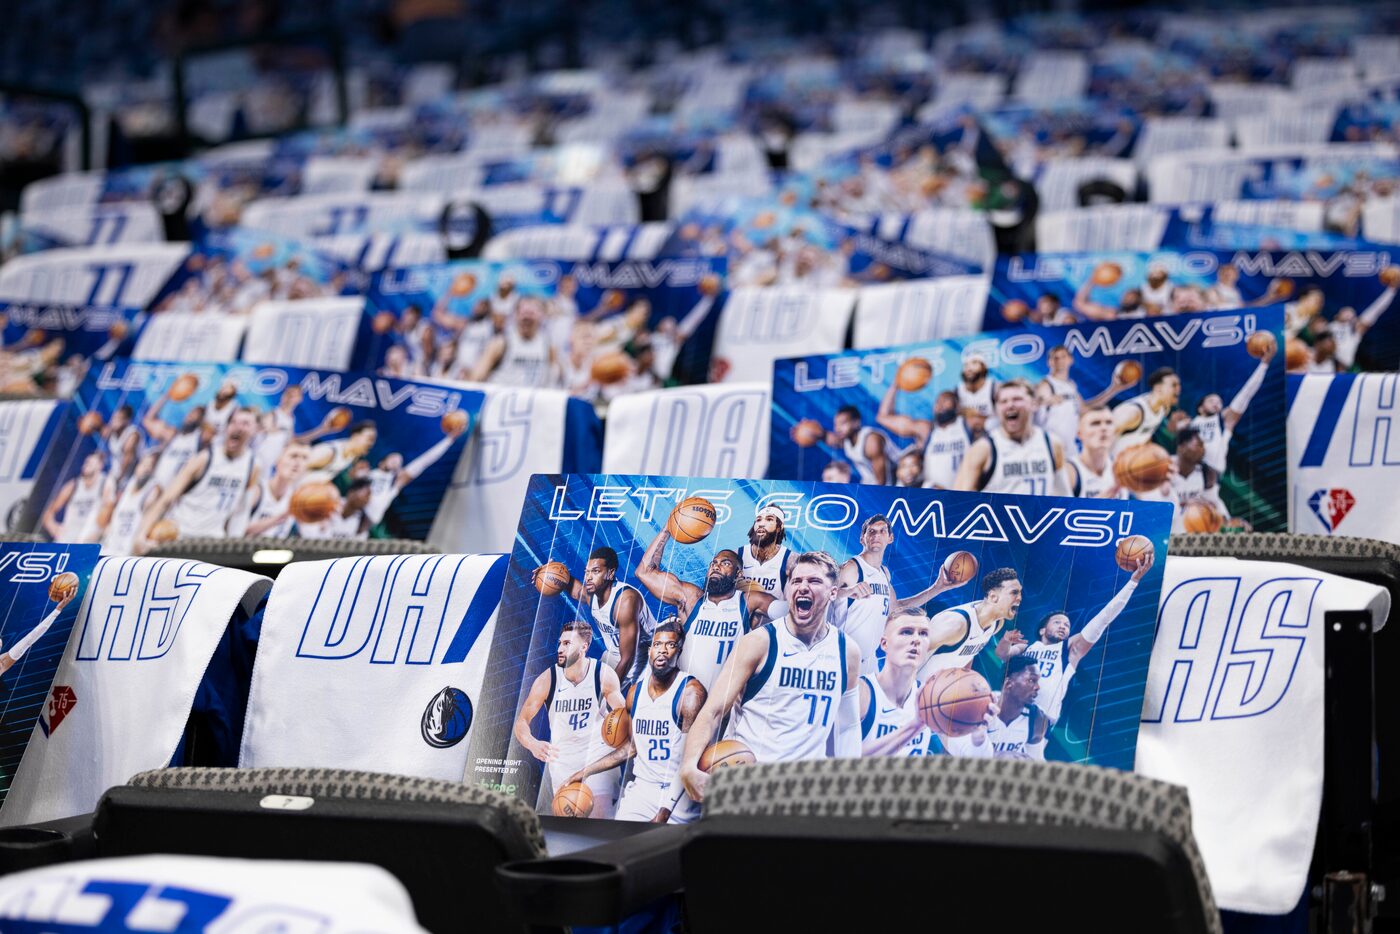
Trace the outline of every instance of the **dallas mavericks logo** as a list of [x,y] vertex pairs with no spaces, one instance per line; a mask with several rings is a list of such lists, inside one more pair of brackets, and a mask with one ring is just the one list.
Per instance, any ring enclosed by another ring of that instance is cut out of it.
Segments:
[[471,701],[466,693],[460,689],[448,686],[444,688],[434,696],[423,713],[421,720],[421,734],[424,741],[433,748],[446,748],[454,746],[464,738],[469,730],[473,714]]
[[1356,499],[1347,489],[1324,489],[1314,491],[1308,499],[1308,504],[1329,533],[1333,532],[1355,505]]

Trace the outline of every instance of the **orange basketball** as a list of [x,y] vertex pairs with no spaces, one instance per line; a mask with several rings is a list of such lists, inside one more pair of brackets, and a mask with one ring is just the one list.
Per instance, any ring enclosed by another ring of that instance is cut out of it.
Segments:
[[601,726],[601,733],[604,742],[611,748],[619,748],[631,739],[631,718],[626,708],[620,707],[612,710],[605,716]]
[[901,391],[911,392],[919,390],[927,385],[932,375],[932,367],[929,361],[920,357],[913,357],[902,363],[896,372],[896,384]]
[[721,740],[706,748],[702,753],[698,762],[698,769],[711,774],[715,769],[753,764],[757,761],[752,751],[744,744],[736,740]]
[[1146,554],[1151,554],[1154,549],[1150,540],[1141,535],[1131,535],[1119,540],[1115,549],[1115,561],[1122,570],[1129,571],[1134,570],[1134,563]]
[[255,247],[251,252],[251,256],[256,259],[265,259],[271,257],[274,252],[274,246],[270,243],[262,243]]
[[199,384],[198,379],[194,374],[185,373],[175,379],[169,388],[168,395],[172,401],[183,401],[191,397],[198,388]]
[[1383,285],[1388,288],[1395,288],[1400,287],[1400,266],[1387,266],[1380,271],[1379,278]]
[[293,492],[290,503],[290,510],[293,516],[298,522],[309,523],[323,522],[342,506],[341,494],[333,484],[326,482],[305,483]]
[[1170,468],[1170,456],[1164,449],[1155,444],[1149,442],[1126,448],[1115,457],[1113,467],[1115,479],[1120,486],[1137,493],[1145,493],[1158,488],[1168,479]]
[[1134,385],[1142,378],[1142,365],[1133,360],[1124,360],[1116,365],[1113,372],[1113,380],[1121,384]]
[[631,358],[625,353],[621,351],[610,351],[600,354],[593,362],[590,369],[590,375],[593,380],[604,385],[615,384],[625,379],[631,374],[633,367]]
[[37,329],[31,329],[24,336],[23,341],[26,345],[33,346],[38,346],[44,343],[47,339],[47,335],[43,330]]
[[79,584],[79,577],[74,572],[63,572],[53,577],[50,582],[48,590],[49,598],[56,602],[76,594]]
[[944,561],[942,566],[947,572],[948,577],[954,584],[963,584],[973,579],[978,572],[979,564],[977,558],[967,551],[958,551],[949,555]]
[[440,421],[440,425],[444,434],[449,434],[462,431],[466,428],[469,423],[469,415],[464,411],[459,409],[445,414]]
[[1277,340],[1271,332],[1265,331],[1255,331],[1249,335],[1246,344],[1247,351],[1258,360],[1275,353],[1277,349]]
[[371,324],[372,331],[377,334],[384,334],[392,330],[396,322],[395,316],[392,312],[386,311],[380,311],[373,316]]
[[469,294],[476,290],[477,280],[476,276],[468,272],[464,272],[455,276],[452,281],[449,290],[451,295],[461,297]]
[[609,310],[617,310],[623,307],[626,300],[626,296],[622,291],[614,289],[610,289],[603,294],[601,304]]
[[334,408],[330,411],[328,419],[329,426],[334,430],[341,430],[347,427],[351,423],[352,417],[352,413],[350,409],[343,406]]
[[703,275],[698,284],[698,289],[701,294],[707,296],[712,296],[717,295],[721,287],[721,281],[718,275],[712,273]]
[[108,334],[111,339],[120,341],[126,337],[129,332],[129,328],[127,324],[121,320],[112,324],[108,330]]
[[563,592],[569,585],[571,576],[566,566],[562,562],[552,561],[542,566],[535,576],[534,583],[537,590],[544,596],[556,596]]
[[990,686],[982,675],[969,669],[949,668],[939,671],[920,688],[918,703],[920,720],[930,729],[947,737],[968,736],[984,723],[993,696]]
[[752,226],[757,229],[766,229],[772,226],[776,223],[777,218],[775,213],[771,211],[763,211],[756,215],[752,222]]
[[594,804],[592,791],[583,782],[578,781],[566,785],[557,791],[552,802],[553,814],[558,817],[586,818],[590,815]]
[[792,428],[791,435],[795,443],[800,447],[810,447],[816,445],[825,435],[825,430],[821,424],[813,419],[805,419],[800,421]]
[[1220,531],[1225,519],[1210,502],[1203,500],[1196,499],[1187,502],[1182,508],[1182,522],[1186,531],[1192,533],[1215,533]]
[[78,421],[77,428],[80,434],[87,435],[92,434],[100,429],[103,423],[101,416],[96,411],[88,411],[81,416]]
[[1122,269],[1120,265],[1114,262],[1104,262],[1097,265],[1092,274],[1092,280],[1095,285],[1105,287],[1111,286],[1119,282],[1122,276]]
[[152,542],[165,543],[177,540],[179,536],[179,529],[175,522],[169,519],[161,519],[152,525],[148,537]]
[[1286,371],[1290,373],[1305,372],[1312,360],[1312,350],[1307,344],[1296,338],[1287,338],[1285,351],[1286,355],[1285,360]]
[[700,497],[690,497],[685,500],[672,511],[667,521],[667,529],[672,538],[682,544],[694,544],[704,539],[713,528],[717,520],[717,515],[714,505],[707,500]]
[[1276,297],[1283,298],[1291,297],[1295,289],[1294,282],[1288,278],[1277,278],[1272,280],[1269,286],[1269,293]]
[[1003,318],[1010,323],[1018,323],[1026,319],[1030,312],[1030,306],[1025,302],[1018,299],[1013,299],[1004,303],[1001,313]]

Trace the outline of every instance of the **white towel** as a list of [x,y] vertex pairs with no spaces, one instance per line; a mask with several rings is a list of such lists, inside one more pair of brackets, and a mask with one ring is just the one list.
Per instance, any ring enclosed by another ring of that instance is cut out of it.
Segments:
[[856,297],[855,289],[825,289],[796,286],[745,287],[732,290],[722,308],[715,341],[711,369],[715,382],[759,381],[771,378],[773,363],[781,358],[838,352],[843,348]]
[[365,299],[358,297],[330,297],[303,300],[259,302],[252,310],[242,360],[247,363],[335,370],[349,370]]
[[10,920],[28,930],[101,931],[178,931],[190,934],[228,934],[262,932],[315,932],[319,934],[421,934],[409,895],[401,883],[383,867],[362,864],[154,855],[90,860],[44,867],[0,877],[0,929],[11,930]]
[[617,397],[609,406],[602,471],[606,473],[690,477],[762,478],[767,471],[771,406],[771,385],[766,383],[729,383],[719,386],[690,386],[634,393]]
[[240,753],[240,767],[323,767],[359,769],[457,781],[464,775],[473,707],[479,699],[508,560],[504,555],[420,555],[347,558],[289,565],[279,574],[265,612]]
[[247,323],[247,316],[210,312],[181,312],[165,311],[148,317],[132,352],[132,358],[138,360],[224,363],[237,360],[240,346]]
[[1324,762],[1324,615],[1330,610],[1367,610],[1379,630],[1389,613],[1389,593],[1378,587],[1284,563],[1214,558],[1168,558],[1136,755],[1137,772],[1189,788],[1194,829],[1217,902],[1224,909],[1262,914],[1285,914],[1297,904],[1306,882],[1321,804]]
[[879,348],[963,336],[980,332],[989,290],[988,275],[976,274],[866,286],[860,289],[856,308],[853,346],[858,349]]
[[74,702],[57,722],[47,707],[31,737],[0,815],[0,826],[37,822],[88,813],[107,789],[141,771],[167,766],[181,741],[197,690],[233,614],[241,607],[251,613],[272,584],[266,577],[195,561],[173,559],[113,557],[98,563],[53,683],[69,689]]

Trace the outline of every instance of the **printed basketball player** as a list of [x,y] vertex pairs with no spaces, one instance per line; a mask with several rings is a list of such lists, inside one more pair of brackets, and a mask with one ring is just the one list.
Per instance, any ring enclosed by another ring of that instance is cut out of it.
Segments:
[[665,823],[688,823],[698,817],[698,810],[685,794],[684,785],[677,779],[685,738],[703,706],[707,695],[703,686],[678,666],[685,635],[675,617],[658,624],[648,651],[648,664],[638,683],[628,690],[627,706],[631,719],[631,739],[620,747],[610,751],[567,778],[565,782],[583,781],[632,761],[631,778],[624,784],[616,814],[616,819]]
[[1058,441],[1065,452],[1074,452],[1081,411],[1105,404],[1127,386],[1114,380],[1101,393],[1087,400],[1082,397],[1077,383],[1069,375],[1073,362],[1072,352],[1062,344],[1050,349],[1047,360],[1050,372],[1034,387],[1038,408],[1035,414],[1036,423]]
[[[328,482],[361,458],[368,456],[378,439],[377,425],[373,420],[365,419],[351,425],[346,438],[317,443],[313,446],[308,480],[318,482]],[[333,409],[318,427],[299,438],[309,442],[335,430],[331,425]]]
[[826,434],[826,443],[831,447],[840,449],[853,468],[859,483],[886,485],[892,483],[894,455],[888,439],[883,433],[863,425],[860,411],[854,405],[846,405],[837,410],[833,420],[833,430]]
[[749,748],[759,762],[795,761],[833,756],[849,759],[860,755],[860,729],[857,685],[861,662],[859,649],[838,629],[827,622],[828,608],[836,596],[838,569],[829,554],[807,551],[795,559],[785,592],[787,614],[741,637],[712,685],[706,702],[686,738],[680,776],[692,800],[702,802],[709,776],[698,767],[701,754],[718,736],[720,724],[734,711],[727,736]]
[[[951,390],[942,391],[934,398],[932,419],[922,419],[895,412],[897,394],[900,390],[896,382],[891,384],[881,402],[877,415],[877,424],[899,437],[912,439],[917,449],[902,454],[896,469],[896,482],[903,486],[923,486],[936,489],[952,489],[962,461],[974,439],[964,419],[960,416],[958,394]],[[918,457],[918,483],[913,482],[913,460]],[[904,462],[907,457],[912,461],[907,468]]]
[[511,324],[488,341],[472,371],[472,380],[503,386],[527,388],[548,388],[559,385],[561,370],[560,362],[545,327],[545,310],[542,300],[534,296],[522,296],[516,305]]
[[1123,449],[1151,441],[1158,427],[1178,402],[1181,386],[1180,378],[1174,370],[1167,366],[1152,371],[1147,380],[1148,391],[1118,405],[1112,409],[1117,437],[1111,453],[1116,457]]
[[370,469],[366,475],[371,485],[370,497],[365,511],[372,527],[380,524],[400,493],[446,454],[456,440],[466,431],[470,424],[469,418],[460,425],[444,430],[444,438],[404,466],[402,453],[394,452],[382,458],[377,467]]
[[160,455],[153,481],[163,489],[170,484],[183,466],[195,455],[206,442],[204,429],[205,407],[201,405],[190,406],[178,426],[170,423],[160,417],[161,410],[171,400],[170,389],[148,406],[142,417],[141,424],[153,447],[159,450]]
[[155,479],[160,461],[161,453],[154,449],[148,449],[139,460],[131,477],[122,489],[110,511],[110,515],[103,529],[101,541],[103,555],[130,555],[144,513],[159,495],[161,487]]
[[[1034,703],[1040,690],[1038,664],[1034,659],[1019,654],[1008,661],[999,701],[1000,710],[986,733],[986,741],[990,745],[992,758],[1028,759],[1044,760],[1045,739],[1050,723],[1048,718]],[[972,736],[948,739],[945,744],[952,755],[977,755]]]
[[1077,497],[1120,499],[1127,498],[1127,493],[1119,486],[1114,472],[1111,451],[1116,438],[1115,423],[1111,410],[1104,404],[1086,408],[1079,414],[1078,425],[1079,454],[1069,458],[1067,469],[1068,484],[1071,494]]
[[252,443],[257,430],[257,412],[250,407],[241,407],[229,417],[222,435],[187,461],[145,514],[136,542],[137,554],[148,548],[151,528],[167,515],[177,526],[181,537],[205,536],[222,538],[228,533],[228,522],[245,502],[247,493],[261,482],[259,472],[253,461]]
[[1071,623],[1067,612],[1057,611],[1044,616],[1036,629],[1037,639],[1026,648],[1023,655],[1037,662],[1040,686],[1039,706],[1052,726],[1060,719],[1062,707],[1069,685],[1079,663],[1102,637],[1110,625],[1124,609],[1140,581],[1152,567],[1155,553],[1149,548],[1134,564],[1131,576],[1109,602],[1077,633],[1071,636]]
[[[56,543],[96,542],[99,530],[98,514],[104,500],[115,496],[115,486],[105,473],[107,458],[101,451],[94,451],[84,458],[79,475],[63,484],[56,495],[46,506],[42,515],[42,523],[45,531]],[[63,519],[57,518],[62,511]]]
[[55,607],[43,620],[0,655],[0,677],[21,660],[27,652],[49,629],[65,608],[76,597],[76,590],[58,601]]
[[291,535],[295,524],[291,511],[291,497],[298,485],[305,477],[311,454],[311,446],[302,441],[292,440],[283,446],[269,475],[263,478],[256,487],[250,490],[245,508],[230,525],[229,535],[287,537]]
[[987,363],[980,356],[972,355],[963,360],[961,371],[961,381],[956,389],[959,409],[964,411],[971,410],[990,421],[995,414],[994,409],[996,383],[990,377]]
[[878,667],[877,648],[888,619],[922,606],[942,593],[961,585],[953,583],[945,569],[940,569],[932,585],[910,596],[898,599],[883,560],[886,549],[893,543],[894,535],[887,516],[877,514],[869,517],[862,524],[859,540],[863,549],[840,566],[834,616],[841,628],[861,651],[863,675],[873,673]]
[[204,424],[208,427],[210,436],[215,436],[222,432],[228,421],[239,406],[237,398],[238,384],[235,379],[227,378],[220,384],[211,403],[204,408]]
[[[919,680],[928,680],[935,672],[947,668],[967,668],[1001,630],[1008,620],[1014,619],[1022,600],[1022,584],[1016,571],[1010,568],[999,568],[986,573],[981,580],[984,595],[982,599],[946,609],[936,614],[931,620],[930,653],[919,672]],[[994,654],[1004,661],[1024,651],[1027,642],[1019,630],[1012,628],[996,644]]]
[[[537,675],[520,709],[513,728],[514,739],[537,760],[546,765],[551,797],[567,784],[569,777],[579,772],[602,751],[608,749],[601,736],[601,725],[608,712],[625,704],[616,675],[609,667],[586,654],[592,639],[592,626],[583,620],[565,624],[559,638],[555,665]],[[592,817],[605,818],[613,815],[618,776],[611,772],[590,775],[585,781],[594,798]],[[548,740],[537,739],[531,732],[531,723],[542,708],[547,708]]]
[[997,385],[994,393],[998,423],[971,445],[954,482],[958,490],[1039,495],[1067,495],[1068,488],[1062,473],[1065,461],[1063,448],[1047,431],[1034,425],[1035,397],[1033,389],[1028,381],[1017,378]]
[[367,539],[372,525],[366,511],[372,494],[372,484],[368,478],[351,479],[345,490],[340,508],[320,522],[296,522],[296,532],[299,537],[323,539]]
[[134,423],[134,413],[131,405],[123,404],[115,409],[108,423],[102,427],[97,436],[98,443],[107,449],[110,467],[109,476],[114,481],[129,475],[137,459],[141,440],[139,431]]
[[776,601],[766,592],[745,592],[737,587],[743,570],[739,554],[730,549],[721,549],[710,562],[703,588],[681,580],[674,574],[661,568],[665,547],[671,536],[664,526],[649,545],[636,572],[637,579],[658,599],[676,608],[683,623],[684,645],[680,661],[681,668],[697,678],[707,691],[713,690],[714,679],[743,633],[766,622]]
[[605,646],[604,663],[613,668],[624,689],[638,677],[646,663],[646,642],[650,638],[655,622],[643,596],[636,587],[617,579],[619,558],[615,550],[607,546],[599,546],[591,552],[585,566],[582,581],[570,574],[567,590],[573,599],[584,603],[595,630]]
[[1277,350],[1276,345],[1267,355],[1263,356],[1253,372],[1229,404],[1222,409],[1224,399],[1217,393],[1209,393],[1198,403],[1196,416],[1190,420],[1190,427],[1197,430],[1205,447],[1205,463],[1219,474],[1225,473],[1228,449],[1234,430],[1266,377],[1270,362]]
[[[1186,426],[1177,432],[1175,450],[1167,480],[1156,493],[1174,504],[1172,532],[1178,534],[1188,531],[1185,526],[1185,507],[1196,501],[1204,502],[1218,513],[1222,520],[1231,517],[1220,495],[1219,474],[1205,462],[1207,450],[1199,430]],[[1158,498],[1151,493],[1137,497],[1143,499]]]
[[744,572],[739,585],[747,594],[759,590],[777,599],[781,598],[793,552],[785,545],[785,512],[777,504],[765,504],[757,509],[753,523],[748,533],[748,543],[738,549]]

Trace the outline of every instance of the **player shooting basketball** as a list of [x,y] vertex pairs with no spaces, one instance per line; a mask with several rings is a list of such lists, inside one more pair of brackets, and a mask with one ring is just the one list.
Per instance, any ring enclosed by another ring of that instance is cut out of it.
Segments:
[[[618,579],[619,559],[616,551],[609,546],[599,546],[591,552],[585,566],[582,581],[569,573],[566,588],[573,599],[583,603],[605,648],[604,662],[613,668],[621,684],[630,685],[641,671],[646,640],[654,624],[650,611],[639,589]],[[542,569],[536,569],[533,577],[537,580]]]
[[[988,572],[982,579],[983,599],[940,611],[931,621],[930,654],[919,672],[920,680],[926,680],[939,670],[956,667],[969,668],[975,659],[1002,629],[1006,621],[1014,619],[1022,600],[1023,588],[1016,571],[1010,568],[1000,568]],[[1024,651],[1027,641],[1017,629],[1010,629],[997,643],[994,651],[997,657],[1005,660]]]
[[75,598],[77,592],[76,584],[73,589],[62,596],[55,607],[41,622],[2,653],[0,653],[0,677],[21,660],[24,655],[49,629],[68,604]]

